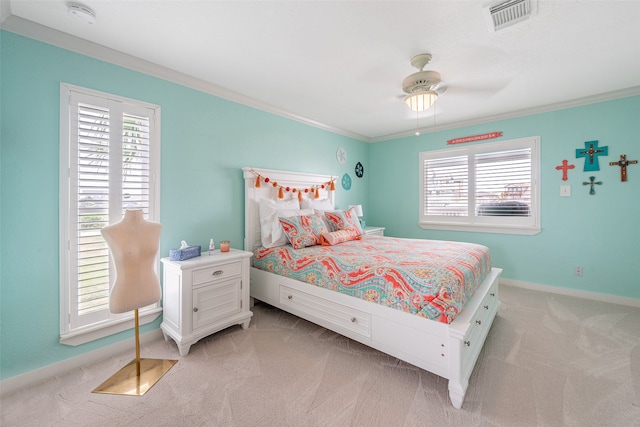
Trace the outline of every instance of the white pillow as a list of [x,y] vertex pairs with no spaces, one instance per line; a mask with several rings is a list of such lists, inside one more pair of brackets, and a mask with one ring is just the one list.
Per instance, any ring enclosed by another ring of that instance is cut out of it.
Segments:
[[301,203],[301,209],[312,209],[320,211],[324,211],[328,210],[330,211],[335,209],[333,203],[328,199],[303,199]]
[[326,219],[325,212],[328,211],[334,211],[335,209],[332,202],[328,199],[303,199],[300,206],[304,209],[313,209],[314,213],[319,213],[325,225],[329,231],[336,231],[335,225],[331,222]]
[[284,201],[279,201],[267,199],[261,199],[259,209],[260,214],[261,240],[263,247],[267,248],[284,245],[288,243],[287,238],[282,229],[278,217],[287,217],[313,213],[311,210],[304,213],[300,209],[299,203],[297,199],[292,199]]

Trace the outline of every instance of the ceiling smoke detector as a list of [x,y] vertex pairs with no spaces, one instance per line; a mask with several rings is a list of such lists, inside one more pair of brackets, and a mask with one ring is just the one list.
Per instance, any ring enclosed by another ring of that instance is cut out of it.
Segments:
[[91,24],[95,23],[95,19],[96,15],[89,7],[79,4],[75,3],[69,3],[68,6],[68,13],[75,18],[86,24]]
[[494,32],[528,19],[537,13],[537,0],[507,0],[497,3],[488,5],[484,8],[488,26],[490,31]]

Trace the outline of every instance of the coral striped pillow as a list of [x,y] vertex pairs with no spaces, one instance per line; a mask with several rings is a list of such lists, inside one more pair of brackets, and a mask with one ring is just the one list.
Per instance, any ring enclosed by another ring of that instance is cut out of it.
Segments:
[[362,239],[361,235],[356,227],[352,226],[344,229],[332,232],[323,233],[321,236],[321,241],[322,245],[326,246],[330,246],[349,241],[354,240],[358,240]]

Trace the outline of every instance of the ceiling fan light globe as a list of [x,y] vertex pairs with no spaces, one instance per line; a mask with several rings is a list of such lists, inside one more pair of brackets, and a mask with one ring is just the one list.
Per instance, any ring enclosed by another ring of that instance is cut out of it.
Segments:
[[412,111],[421,112],[426,110],[430,108],[436,101],[438,96],[436,92],[432,91],[421,91],[419,92],[413,93],[407,96],[404,100],[406,104]]

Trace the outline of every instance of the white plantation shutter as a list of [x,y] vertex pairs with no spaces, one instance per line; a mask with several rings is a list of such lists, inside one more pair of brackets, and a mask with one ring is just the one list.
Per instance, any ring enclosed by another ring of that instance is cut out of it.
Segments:
[[424,174],[424,178],[423,182],[426,194],[424,208],[424,214],[429,215],[456,216],[468,216],[468,160],[467,156],[457,156],[432,159],[428,159],[423,162]]
[[475,203],[477,215],[514,216],[531,216],[531,191],[532,187],[531,164],[531,148],[478,154],[475,158]]
[[100,233],[100,229],[109,224],[109,212],[110,142],[109,108],[81,103],[73,103],[77,118],[77,126],[72,127],[72,147],[76,141],[77,164],[71,167],[71,180],[76,182],[77,187],[75,204],[76,226],[72,228],[70,239],[71,252],[75,252],[71,271],[76,272],[77,288],[72,302],[77,308],[77,317],[88,316],[92,313],[108,310],[109,284],[109,253],[105,242]]
[[421,176],[420,195],[421,199],[420,218],[420,226],[426,228],[532,234],[539,232],[538,153],[538,137],[481,144],[457,148],[424,152],[420,154],[420,172]]
[[68,182],[65,189],[61,188],[61,203],[65,199],[64,226],[66,233],[61,232],[61,238],[67,238],[67,247],[62,257],[63,279],[60,287],[67,291],[61,291],[61,307],[69,315],[60,317],[64,321],[60,331],[62,335],[103,324],[123,316],[109,313],[109,294],[115,275],[108,248],[100,232],[104,226],[120,221],[126,209],[142,209],[146,219],[157,220],[157,181],[153,178],[157,175],[159,143],[156,127],[158,108],[129,100],[117,99],[109,95],[70,90],[68,94],[68,141],[61,141],[61,146],[67,144],[61,151],[61,166],[68,162]]

